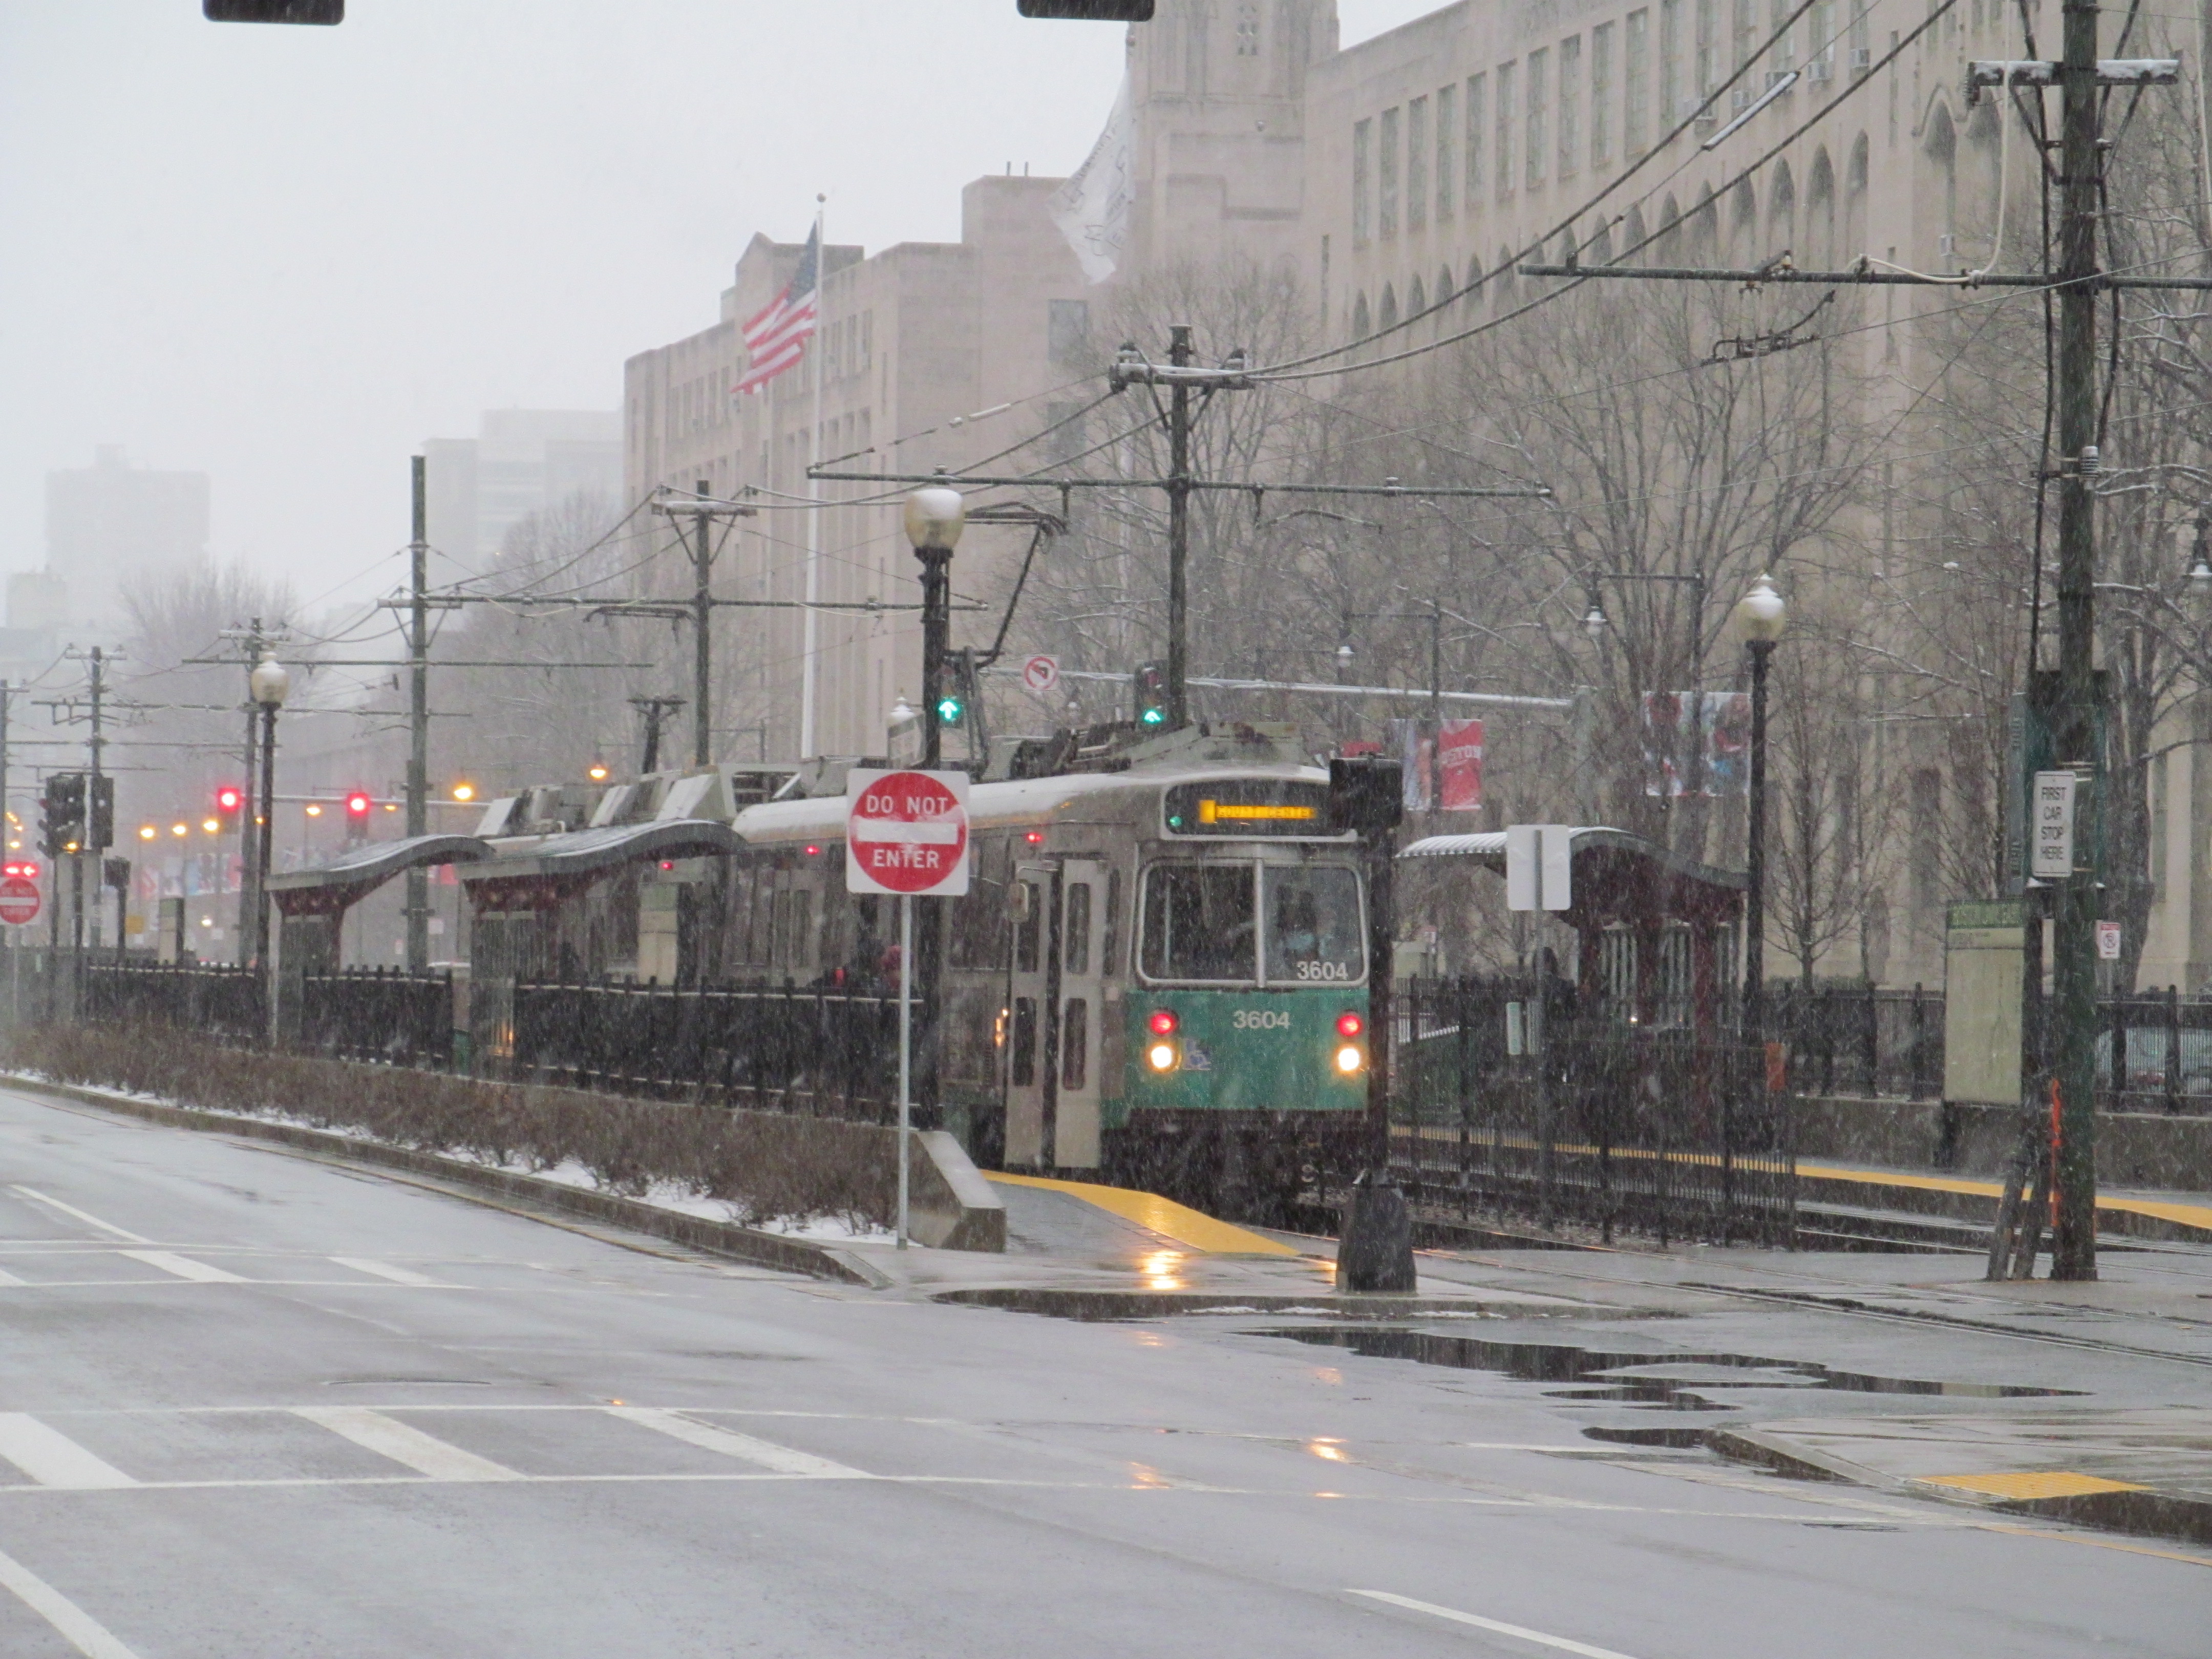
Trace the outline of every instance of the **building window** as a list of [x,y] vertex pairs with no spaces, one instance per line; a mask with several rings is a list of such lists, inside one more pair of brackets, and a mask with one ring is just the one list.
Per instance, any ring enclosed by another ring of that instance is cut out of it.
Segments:
[[1237,10],[1236,38],[1236,54],[1242,58],[1256,58],[1260,56],[1261,24],[1257,0],[1241,0]]
[[1567,38],[1559,46],[1557,173],[1562,178],[1572,175],[1578,169],[1579,121],[1579,82],[1582,53],[1582,38],[1578,35]]
[[1468,78],[1463,116],[1465,139],[1463,183],[1464,199],[1470,210],[1479,206],[1485,185],[1484,152],[1486,128],[1486,76],[1479,74]]
[[1407,106],[1406,221],[1408,232],[1424,229],[1426,222],[1428,189],[1427,165],[1429,150],[1428,100],[1425,97],[1410,100]]
[[[1795,27],[1784,28],[1797,8],[1785,0],[1770,0],[1771,10],[1770,33],[1778,34],[1774,49],[1771,70],[1776,73],[1784,73],[1796,68],[1797,43]],[[1814,15],[1817,20],[1817,7]]]
[[1701,100],[1717,84],[1718,40],[1718,0],[1697,0],[1694,76],[1694,93]]
[[1054,299],[1048,301],[1048,338],[1049,360],[1056,365],[1080,364],[1089,354],[1089,307],[1086,301]]
[[1380,121],[1377,166],[1378,195],[1377,228],[1380,239],[1395,240],[1398,228],[1400,143],[1400,111],[1395,107],[1382,111]]
[[1372,238],[1370,179],[1371,120],[1362,120],[1355,123],[1352,132],[1352,229],[1355,246],[1365,246]]
[[1685,112],[1680,107],[1685,93],[1682,80],[1681,0],[1661,0],[1659,54],[1659,114],[1656,131],[1667,131],[1682,119]]
[[1739,67],[1750,62],[1758,41],[1755,15],[1755,0],[1734,0],[1732,67]]
[[1455,201],[1454,160],[1456,143],[1455,129],[1457,87],[1454,84],[1440,88],[1436,94],[1435,188],[1435,216],[1439,222],[1449,222],[1454,217]]
[[1853,13],[1850,27],[1850,65],[1854,72],[1863,72],[1871,65],[1870,14],[1867,4],[1862,0]]
[[1526,105],[1526,126],[1524,173],[1525,185],[1534,190],[1544,182],[1547,157],[1546,142],[1548,110],[1548,49],[1539,49],[1529,53],[1527,59]]
[[1590,39],[1589,157],[1594,168],[1611,161],[1612,133],[1611,112],[1613,25],[1608,23],[1592,29]]
[[1837,0],[1817,0],[1811,14],[1809,58],[1815,79],[1833,79],[1836,37]]
[[1624,155],[1632,158],[1642,153],[1648,141],[1649,127],[1648,89],[1649,62],[1649,8],[1630,13],[1625,21],[1623,76],[1625,91],[1623,131]]
[[1513,86],[1516,65],[1509,62],[1496,70],[1497,102],[1495,119],[1497,191],[1501,200],[1513,194]]

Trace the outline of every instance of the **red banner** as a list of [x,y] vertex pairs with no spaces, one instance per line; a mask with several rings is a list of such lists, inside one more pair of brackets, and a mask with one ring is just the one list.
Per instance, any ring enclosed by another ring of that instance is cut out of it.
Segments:
[[1482,772],[1484,751],[1484,726],[1480,719],[1442,721],[1437,745],[1438,809],[1448,811],[1478,811],[1482,804]]

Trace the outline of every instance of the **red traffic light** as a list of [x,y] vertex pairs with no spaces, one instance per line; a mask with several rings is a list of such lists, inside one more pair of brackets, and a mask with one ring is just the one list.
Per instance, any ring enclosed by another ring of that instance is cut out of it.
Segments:
[[349,793],[345,799],[345,810],[349,818],[366,819],[371,812],[374,804],[373,799],[367,792],[357,790]]
[[40,866],[34,860],[10,860],[0,865],[0,876],[36,880],[40,873]]
[[218,787],[214,801],[219,813],[235,814],[241,810],[244,798],[242,790],[239,786],[227,785]]

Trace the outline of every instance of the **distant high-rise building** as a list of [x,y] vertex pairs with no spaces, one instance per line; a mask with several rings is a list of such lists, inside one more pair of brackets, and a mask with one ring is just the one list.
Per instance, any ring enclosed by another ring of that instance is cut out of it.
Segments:
[[580,493],[619,497],[623,487],[622,417],[618,411],[486,410],[475,439],[427,439],[422,447],[426,459],[428,538],[432,547],[467,563],[497,554],[508,530],[520,520]]
[[[210,528],[210,481],[206,473],[158,471],[128,464],[121,446],[98,446],[92,467],[48,472],[46,479],[46,576],[67,583],[67,598],[57,617],[52,584],[42,586],[36,602],[42,614],[32,625],[104,631],[120,622],[125,590],[146,578],[197,564],[206,557]],[[20,598],[11,591],[11,609]]]

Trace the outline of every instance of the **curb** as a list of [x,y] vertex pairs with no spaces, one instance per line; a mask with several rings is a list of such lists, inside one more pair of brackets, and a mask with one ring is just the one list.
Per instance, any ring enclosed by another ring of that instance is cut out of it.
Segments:
[[1908,1477],[1894,1476],[1846,1459],[1823,1455],[1786,1445],[1753,1429],[1716,1428],[1705,1431],[1705,1443],[1711,1451],[1731,1461],[1764,1468],[1788,1477],[1850,1484],[1876,1489],[1893,1496],[1932,1499],[1972,1509],[2022,1517],[2061,1520],[2105,1531],[2212,1545],[2212,1504],[2149,1490],[2028,1499],[1995,1498]]
[[49,1095],[153,1123],[271,1142],[355,1163],[398,1170],[521,1200],[538,1206],[615,1224],[646,1235],[759,1266],[877,1289],[889,1287],[889,1279],[856,1255],[829,1246],[676,1212],[639,1200],[326,1131],[150,1101],[0,1071],[0,1084],[26,1093]]
[[1143,1320],[1188,1314],[1305,1315],[1364,1321],[1379,1321],[1443,1315],[1486,1318],[1539,1317],[1552,1313],[1587,1313],[1587,1308],[1538,1309],[1490,1304],[1472,1298],[1340,1293],[1322,1285],[1308,1293],[1171,1292],[1039,1286],[999,1286],[957,1289],[939,1292],[928,1298],[934,1303],[977,1306],[1089,1322]]

